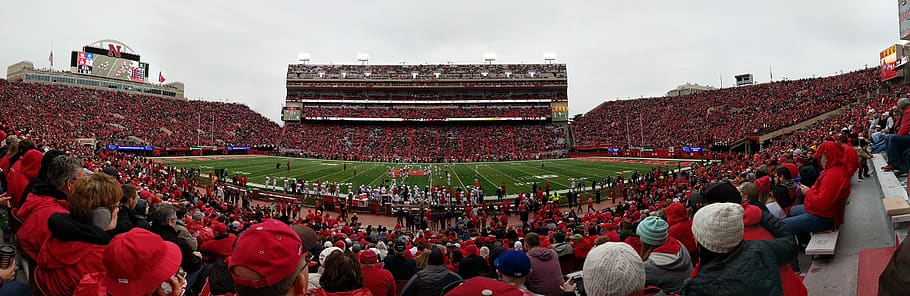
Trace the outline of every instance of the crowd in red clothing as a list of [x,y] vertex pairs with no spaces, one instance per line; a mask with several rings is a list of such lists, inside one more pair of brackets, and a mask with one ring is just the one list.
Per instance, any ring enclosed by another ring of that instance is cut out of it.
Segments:
[[[770,240],[788,247],[781,251],[768,244],[741,243],[742,248],[763,254],[749,260],[765,260],[748,274],[728,272],[721,275],[734,278],[754,275],[772,266],[773,280],[738,283],[714,281],[728,289],[755,287],[788,295],[806,295],[806,290],[781,258],[791,258],[797,247],[791,236],[759,209],[769,203],[746,200],[735,189],[718,194],[714,189],[780,175],[778,167],[822,171],[827,166],[809,158],[813,149],[832,157],[839,146],[822,140],[851,125],[862,134],[868,131],[866,110],[888,108],[893,96],[878,97],[849,107],[842,117],[834,117],[753,156],[734,152],[715,162],[703,162],[682,173],[662,167],[612,178],[597,189],[619,203],[614,207],[586,213],[574,208],[564,208],[541,194],[520,195],[513,210],[496,209],[485,204],[473,209],[468,205],[458,223],[440,230],[400,231],[401,227],[367,225],[319,211],[295,220],[290,207],[254,205],[248,193],[217,186],[199,188],[197,172],[166,167],[137,156],[82,147],[70,141],[77,131],[100,129],[107,135],[126,136],[88,113],[74,98],[102,105],[109,113],[136,120],[155,115],[158,126],[170,126],[166,118],[103,98],[108,93],[57,87],[7,84],[0,84],[5,98],[18,99],[26,115],[8,113],[3,130],[20,135],[3,141],[8,150],[0,161],[16,218],[20,251],[35,264],[35,288],[48,295],[91,295],[158,291],[163,281],[173,290],[187,289],[196,292],[208,287],[214,293],[240,292],[244,289],[267,288],[289,278],[294,291],[317,295],[388,295],[400,292],[427,295],[459,281],[486,276],[524,292],[557,295],[574,287],[563,282],[563,274],[582,270],[589,295],[601,295],[604,282],[628,282],[638,292],[648,286],[673,293],[711,286],[696,286],[703,277],[754,253],[706,264],[702,258],[727,254],[704,246],[724,246],[710,237],[699,237],[700,215],[712,214],[711,218],[731,218],[744,229],[737,241]],[[335,158],[362,156],[368,160],[483,160],[506,156],[516,159],[555,156],[567,132],[549,125],[527,124],[484,126],[319,125],[314,123],[285,131],[289,146],[304,147],[304,155]],[[850,82],[869,73],[860,72],[828,79],[825,90],[805,85],[816,80],[779,83],[754,92],[796,90],[828,97],[827,104],[834,104],[848,94],[827,95],[827,91],[859,92],[874,87]],[[680,287],[655,285],[648,266],[667,266],[659,261],[670,257],[692,268],[691,282]],[[616,273],[620,268],[604,270],[600,261],[617,248],[632,249],[631,266],[649,275],[640,282]],[[794,116],[781,124],[805,119],[818,112],[783,111],[790,97],[775,102],[777,112]],[[815,182],[803,174],[804,191],[806,208],[814,208]],[[138,257],[150,266],[147,273],[133,274],[118,264],[139,264]],[[71,176],[53,167],[66,167],[73,156],[81,158]],[[507,222],[511,213],[528,216],[527,222],[514,226]],[[527,272],[551,265],[558,262],[560,273]],[[527,265],[512,251],[527,253]],[[778,118],[765,113],[747,113],[752,116]],[[728,121],[702,121],[724,127]],[[54,101],[64,106],[45,106],[42,101]],[[670,133],[654,126],[652,133]],[[843,157],[826,165],[840,165]],[[133,227],[116,230],[123,223]]]
[[640,146],[660,148],[692,146],[708,147],[717,142],[733,143],[747,136],[761,134],[797,123],[842,106],[876,89],[876,68],[828,77],[775,82],[757,85],[700,92],[689,96],[648,98],[643,99],[607,101],[577,119],[573,124],[573,134],[577,145],[589,145]]
[[425,107],[396,105],[392,106],[369,106],[347,105],[340,107],[336,105],[326,106],[315,106],[309,105],[302,109],[301,116],[305,118],[334,118],[338,117],[347,118],[374,119],[378,118],[385,119],[426,120],[438,120],[472,118],[497,118],[501,117],[545,119],[551,117],[552,113],[548,104],[536,106],[500,106],[478,105],[454,105]]
[[368,124],[302,123],[287,128],[282,146],[291,147],[301,147],[298,155],[331,159],[383,161],[465,161],[516,160],[560,157],[565,154],[567,130],[549,123],[486,124],[440,125],[416,125]]
[[254,145],[271,143],[279,132],[279,126],[243,104],[201,101],[180,101],[156,97],[64,86],[54,86],[38,84],[12,83],[0,79],[0,116],[10,124],[9,129],[24,133],[40,130],[44,136],[40,140],[50,143],[63,143],[79,138],[94,138],[108,143],[112,140],[122,142],[132,139],[145,142],[135,143],[164,147],[188,147],[192,145]]

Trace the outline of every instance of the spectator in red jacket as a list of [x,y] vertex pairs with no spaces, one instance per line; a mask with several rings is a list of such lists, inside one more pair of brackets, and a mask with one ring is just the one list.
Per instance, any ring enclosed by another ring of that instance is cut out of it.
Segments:
[[693,262],[697,261],[697,246],[691,230],[692,222],[689,218],[689,213],[683,204],[679,203],[673,203],[667,207],[665,211],[669,228],[668,230],[669,236],[678,240],[682,243],[689,252]]
[[359,260],[361,264],[361,270],[363,277],[363,285],[375,296],[391,296],[395,295],[396,285],[394,278],[390,272],[377,265],[379,255],[372,250],[366,250],[362,252],[361,251]]
[[83,171],[82,166],[82,161],[74,157],[57,155],[46,167],[46,177],[37,179],[31,192],[16,214],[17,218],[22,221],[22,225],[17,233],[20,249],[30,260],[37,260],[38,253],[42,245],[51,236],[47,221],[55,213],[69,214],[68,197],[78,179],[82,178]]
[[70,206],[70,214],[57,213],[52,215],[47,222],[52,236],[43,244],[37,259],[38,265],[34,275],[37,288],[43,295],[72,295],[79,281],[88,273],[104,271],[102,260],[103,253],[111,238],[107,231],[115,227],[119,203],[122,193],[120,184],[107,174],[92,174],[76,182],[69,200]]
[[846,196],[843,191],[849,191],[850,185],[849,177],[843,164],[844,151],[842,146],[830,141],[826,141],[819,146],[813,157],[818,159],[823,170],[816,182],[810,189],[806,190],[804,205],[798,205],[791,208],[789,217],[783,220],[791,232],[798,235],[807,235],[812,232],[831,229],[834,225],[834,221],[838,212],[838,208]]
[[109,245],[104,249],[103,260],[105,271],[88,274],[82,278],[73,295],[78,296],[86,296],[109,295],[113,296],[152,295],[179,296],[185,287],[186,282],[182,275],[178,272],[181,260],[181,254],[179,249],[175,244],[165,241],[161,237],[142,228],[134,228],[129,231],[113,238]]
[[217,222],[211,226],[215,238],[204,242],[200,248],[200,250],[204,255],[208,255],[209,261],[215,261],[224,259],[231,256],[233,245],[236,240],[236,235],[228,233],[226,227],[223,223]]
[[849,181],[851,176],[855,173],[859,166],[859,158],[858,153],[852,145],[848,143],[847,137],[844,133],[836,138],[836,143],[842,146],[844,150],[844,160],[843,160],[845,169],[846,169],[848,180]]
[[42,160],[44,153],[36,149],[26,151],[23,156],[13,165],[7,175],[8,187],[8,194],[13,197],[10,204],[11,207],[16,208],[19,206],[29,182],[36,178],[41,166]]

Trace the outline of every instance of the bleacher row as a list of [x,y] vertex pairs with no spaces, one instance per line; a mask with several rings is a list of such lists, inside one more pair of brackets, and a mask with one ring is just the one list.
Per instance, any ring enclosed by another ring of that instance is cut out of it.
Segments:
[[301,118],[352,118],[385,119],[393,118],[433,120],[474,118],[497,118],[501,117],[522,118],[534,118],[545,119],[553,116],[549,104],[532,106],[500,106],[478,105],[438,105],[427,107],[392,105],[381,106],[351,105],[322,105],[306,104],[301,111]]
[[701,92],[687,96],[650,98],[629,100],[607,101],[574,121],[573,134],[577,145],[615,145],[621,147],[628,143],[659,148],[693,146],[708,146],[717,142],[733,143],[745,137],[779,129],[840,107],[876,89],[876,69],[868,69],[829,77],[778,82],[747,87],[731,88]]

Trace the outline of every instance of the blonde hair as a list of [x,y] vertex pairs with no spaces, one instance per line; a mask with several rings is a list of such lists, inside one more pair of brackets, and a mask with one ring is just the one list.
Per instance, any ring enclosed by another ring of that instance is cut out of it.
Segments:
[[123,194],[120,184],[112,177],[106,174],[98,173],[88,175],[77,181],[68,199],[70,213],[77,221],[84,221],[88,215],[94,208],[105,207],[112,209],[116,207]]
[[418,268],[425,268],[428,264],[429,257],[430,253],[430,251],[424,251],[415,258],[415,260]]

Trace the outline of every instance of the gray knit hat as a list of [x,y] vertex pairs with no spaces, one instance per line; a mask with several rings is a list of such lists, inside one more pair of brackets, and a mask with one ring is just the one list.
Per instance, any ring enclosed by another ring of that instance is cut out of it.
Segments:
[[702,246],[710,251],[723,254],[731,252],[739,245],[743,238],[743,209],[742,205],[733,203],[715,203],[704,207],[698,210],[693,219],[692,231],[695,239]]
[[639,235],[641,242],[653,246],[659,246],[665,244],[668,238],[668,223],[660,218],[655,216],[649,216],[639,223],[637,229],[637,234]]
[[588,295],[623,296],[638,292],[645,287],[645,272],[641,258],[632,247],[625,243],[613,242],[608,242],[591,249],[584,262],[582,274],[584,289]]

